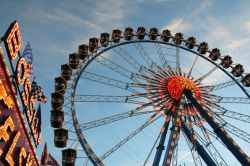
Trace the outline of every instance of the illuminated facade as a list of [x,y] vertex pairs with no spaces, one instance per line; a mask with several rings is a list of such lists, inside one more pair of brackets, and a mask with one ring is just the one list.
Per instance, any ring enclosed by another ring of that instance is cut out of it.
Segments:
[[[35,108],[35,99],[30,96],[31,88],[31,84],[29,78],[30,76],[27,74],[28,66],[24,58],[21,57],[19,52],[21,45],[21,37],[18,24],[15,20],[10,26],[2,40],[4,42],[8,58],[5,58],[3,50],[0,45],[0,165],[21,165],[32,166],[39,165],[39,161],[36,152],[35,147],[40,143],[41,139],[41,133],[37,131],[40,119],[36,115],[37,112]],[[6,59],[9,59],[11,69],[9,69],[6,63]],[[12,64],[16,63],[16,65]]]

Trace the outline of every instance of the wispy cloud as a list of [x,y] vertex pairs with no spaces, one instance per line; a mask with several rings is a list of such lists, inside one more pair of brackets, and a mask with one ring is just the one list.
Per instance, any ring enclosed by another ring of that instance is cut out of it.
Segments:
[[194,10],[192,14],[193,14],[193,16],[199,15],[201,13],[208,10],[208,8],[209,10],[212,5],[212,1],[210,0],[205,0],[207,1],[203,1],[200,5],[201,6],[199,6]]
[[53,21],[54,21],[60,22],[66,25],[70,26],[74,25],[74,27],[77,26],[93,29],[91,30],[102,30],[102,28],[91,21],[89,21],[85,19],[73,14],[61,9],[57,9],[51,13],[45,13],[44,16]]
[[250,32],[250,21],[248,22],[243,23],[243,27],[249,32]]
[[[249,42],[250,42],[250,38],[240,31],[239,32],[237,27],[244,24],[242,23],[237,23],[237,24],[238,26],[229,26],[225,25],[222,21],[217,19],[218,18],[211,17],[205,21],[207,21],[207,26],[204,28],[206,31],[205,39],[210,43],[211,48],[213,47],[217,47],[221,49],[222,55],[229,54],[233,59],[234,63],[243,63],[243,66],[246,62],[248,63],[249,61],[249,57],[248,53],[250,49],[248,46]],[[249,65],[245,65],[245,69],[250,70],[250,69]],[[240,58],[236,58],[239,57],[240,55]],[[249,23],[244,23],[247,24]]]
[[[154,0],[155,3],[159,3],[173,1],[171,0]],[[150,0],[137,0],[135,1],[140,3],[143,2],[148,2],[146,1],[151,2],[151,0]]]
[[174,18],[163,27],[160,29],[169,29],[174,32],[185,32],[191,29],[194,25],[193,26],[194,22],[193,19],[200,15],[201,13],[206,11],[209,10],[212,5],[212,1],[211,0],[207,0],[203,2],[202,2],[198,7],[193,10],[193,9],[186,15],[179,17]]
[[114,21],[119,21],[117,22],[123,21],[120,19],[123,19],[125,15],[125,11],[124,9],[126,8],[125,3],[124,1],[110,0],[111,1],[106,1],[101,3],[97,3],[96,9],[93,13],[96,19],[95,21],[97,22],[104,23],[110,23],[112,21],[113,23],[117,23]]
[[185,19],[180,18],[174,19],[170,21],[167,25],[160,29],[163,29],[161,30],[168,29],[174,32],[184,32],[188,30],[191,26],[190,24],[185,21],[183,20]]

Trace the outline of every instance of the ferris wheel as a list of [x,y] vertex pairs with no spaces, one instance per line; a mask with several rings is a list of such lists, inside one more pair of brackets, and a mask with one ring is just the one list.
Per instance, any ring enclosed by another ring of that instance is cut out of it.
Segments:
[[54,133],[54,142],[56,147],[62,148],[62,165],[93,165],[97,166],[108,165],[155,165],[193,165],[197,166],[206,165],[212,166],[219,165],[227,166],[232,165],[250,165],[250,97],[249,93],[250,79],[250,74],[245,73],[242,65],[235,63],[229,55],[225,55],[217,48],[210,49],[206,42],[197,42],[195,37],[184,38],[182,33],[171,34],[170,30],[166,29],[161,32],[156,28],[152,28],[148,31],[143,27],[138,27],[136,31],[129,27],[123,33],[120,29],[113,30],[111,35],[107,33],[102,33],[99,38],[90,38],[88,44],[79,45],[79,52],[70,54],[68,63],[61,65],[61,74],[55,80],[55,92],[51,94],[51,126],[55,128]]

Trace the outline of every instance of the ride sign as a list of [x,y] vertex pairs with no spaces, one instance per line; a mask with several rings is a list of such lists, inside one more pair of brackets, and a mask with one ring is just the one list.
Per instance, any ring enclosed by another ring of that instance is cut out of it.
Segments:
[[[29,66],[26,62],[25,58],[20,56],[21,41],[21,37],[17,20],[10,25],[10,26],[6,33],[2,39],[4,42],[6,50],[10,64],[12,73],[10,73],[6,63],[3,50],[0,45],[0,165],[26,165],[28,166],[39,165],[39,161],[36,153],[34,145],[37,146],[41,141],[41,132],[38,132],[38,126],[41,120],[40,118],[36,116],[37,110],[35,110],[35,100],[30,94],[32,89],[29,77],[31,77],[27,73]],[[15,70],[14,68],[13,62],[17,62]],[[22,101],[20,106],[19,101]],[[26,124],[26,123],[28,123],[29,129]]]

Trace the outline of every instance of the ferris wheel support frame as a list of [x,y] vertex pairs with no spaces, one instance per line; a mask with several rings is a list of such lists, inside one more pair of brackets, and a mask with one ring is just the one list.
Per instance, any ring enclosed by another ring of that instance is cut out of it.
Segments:
[[208,112],[202,108],[202,107],[193,96],[191,91],[189,90],[185,90],[184,93],[187,98],[195,107],[199,112],[200,114],[208,123],[213,129],[216,134],[226,146],[236,158],[240,163],[244,166],[250,165],[250,159],[237,144],[228,134],[224,129],[224,128],[220,126]]
[[206,164],[210,166],[216,166],[215,162],[213,160],[203,147],[198,141],[199,140],[192,140],[192,135],[190,131],[184,122],[182,121],[181,127],[185,135],[186,135],[188,139],[196,149],[198,153]]

